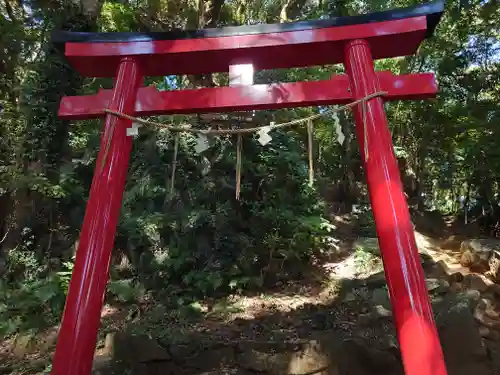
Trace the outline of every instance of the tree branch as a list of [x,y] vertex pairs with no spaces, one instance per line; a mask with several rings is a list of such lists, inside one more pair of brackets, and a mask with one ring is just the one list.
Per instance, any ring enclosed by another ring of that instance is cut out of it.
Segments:
[[8,0],[4,0],[5,7],[8,15],[10,19],[12,22],[16,22],[17,21],[14,15],[13,9],[11,5]]

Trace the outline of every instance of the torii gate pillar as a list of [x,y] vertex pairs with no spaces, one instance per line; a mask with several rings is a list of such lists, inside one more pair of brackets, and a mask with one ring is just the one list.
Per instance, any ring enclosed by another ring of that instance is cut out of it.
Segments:
[[[58,33],[53,38],[64,51],[67,58],[82,75],[93,77],[116,77],[114,90],[102,90],[96,95],[62,98],[59,117],[67,119],[105,118],[100,148],[53,363],[52,375],[90,375],[114,239],[124,187],[131,147],[131,138],[125,134],[130,122],[104,113],[105,108],[136,116],[179,113],[221,112],[335,104],[343,104],[380,91],[388,92],[384,98],[374,98],[354,108],[357,136],[361,147],[370,196],[406,375],[446,375],[446,370],[403,189],[383,105],[385,100],[432,98],[438,91],[433,74],[415,74],[394,76],[389,72],[375,72],[373,59],[414,54],[423,39],[431,35],[443,11],[443,0],[410,8],[350,17],[275,25],[258,25],[189,32],[155,33]],[[226,71],[229,65],[252,63],[256,69],[268,69],[344,63],[347,73],[325,81],[316,81],[159,92],[151,87],[140,87],[144,76],[159,76],[173,74],[196,74]]]
[[[434,321],[407,203],[403,191],[399,169],[393,150],[392,138],[388,126],[382,98],[375,98],[367,102],[365,109],[359,104],[354,111],[357,135],[364,161],[370,198],[390,296],[404,365],[407,374],[426,374],[445,375],[446,369],[442,357],[441,348]],[[345,64],[350,80],[354,98],[358,99],[381,90],[375,71],[369,44],[363,40],[355,40],[348,43],[345,48]]]
[[[109,267],[125,184],[132,145],[132,138],[126,135],[126,129],[132,125],[130,121],[107,114],[104,121],[104,128],[81,233],[71,280],[53,364],[52,374],[79,375],[89,375],[91,371],[92,361],[94,355],[97,332],[100,325],[101,311],[108,279]],[[144,80],[137,62],[133,59],[123,58],[118,65],[113,94],[108,108],[124,113],[133,114],[138,90]]]

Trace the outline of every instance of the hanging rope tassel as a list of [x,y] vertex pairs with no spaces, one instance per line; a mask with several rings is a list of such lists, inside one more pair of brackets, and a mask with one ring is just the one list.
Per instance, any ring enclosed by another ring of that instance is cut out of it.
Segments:
[[313,124],[312,120],[309,120],[307,124],[308,142],[308,148],[309,170],[309,186],[312,187],[314,183],[314,171],[313,150]]
[[172,169],[170,183],[169,195],[169,199],[172,200],[174,194],[175,182],[176,168],[177,166],[178,150],[180,138],[180,133],[176,132],[175,136],[174,145],[174,153],[172,163]]
[[360,104],[362,108],[363,128],[364,142],[363,140],[364,146],[364,152],[365,162],[368,162],[369,157],[368,146],[368,134],[366,118],[367,114],[366,101],[364,101],[360,103]]
[[241,183],[241,175],[242,153],[242,135],[238,133],[237,139],[236,160],[236,199],[238,200],[240,199]]

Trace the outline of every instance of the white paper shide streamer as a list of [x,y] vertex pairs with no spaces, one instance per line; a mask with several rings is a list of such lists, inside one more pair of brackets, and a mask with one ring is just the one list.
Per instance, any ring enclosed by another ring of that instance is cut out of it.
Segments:
[[345,140],[345,136],[343,132],[341,127],[339,118],[337,113],[333,112],[335,113],[332,113],[332,119],[333,119],[337,137],[337,140],[341,146],[342,145]]

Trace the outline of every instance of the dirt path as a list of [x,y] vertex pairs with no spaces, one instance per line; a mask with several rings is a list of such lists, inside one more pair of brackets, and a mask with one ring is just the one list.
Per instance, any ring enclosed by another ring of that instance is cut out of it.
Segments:
[[[295,342],[307,340],[311,332],[326,331],[345,337],[361,334],[372,335],[374,340],[382,335],[394,335],[394,327],[388,320],[377,329],[370,325],[364,327],[361,320],[371,321],[373,314],[367,301],[373,299],[372,290],[360,287],[353,294],[351,282],[357,283],[373,276],[377,277],[375,289],[385,286],[380,258],[377,254],[378,242],[376,238],[368,238],[361,241],[349,242],[350,249],[344,249],[341,256],[337,255],[321,264],[323,274],[327,276],[326,280],[306,280],[281,286],[274,291],[246,296],[236,295],[222,299],[199,301],[196,306],[197,313],[193,316],[185,316],[178,311],[171,311],[155,301],[150,301],[141,306],[139,315],[130,314],[130,306],[105,306],[102,313],[101,341],[96,353],[96,361],[105,361],[109,354],[108,348],[104,345],[107,332],[132,331],[148,334],[169,342],[173,338],[185,342],[201,342],[222,343],[227,341],[242,342]],[[38,374],[47,365],[55,343],[55,336],[39,335],[27,346],[16,340],[5,341],[0,348],[0,356],[3,364],[8,364],[9,374]],[[457,246],[448,246],[448,242],[435,239],[417,232],[416,241],[420,252],[429,256],[434,263],[443,262],[451,273],[459,272],[466,276],[471,272],[460,265]],[[384,309],[390,317],[390,304]],[[363,332],[357,333],[358,325]]]

